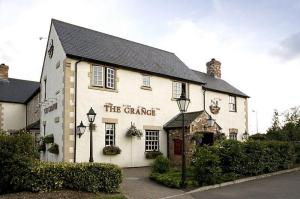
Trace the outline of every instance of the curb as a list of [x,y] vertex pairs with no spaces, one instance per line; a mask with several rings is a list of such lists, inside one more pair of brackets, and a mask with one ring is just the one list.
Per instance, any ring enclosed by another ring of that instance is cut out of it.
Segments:
[[265,174],[262,175],[245,178],[240,179],[228,182],[218,184],[207,186],[206,186],[186,192],[185,194],[191,194],[191,193],[207,191],[207,190],[219,188],[227,186],[241,183],[255,180],[260,179],[277,175],[288,173],[296,171],[300,171],[300,167],[296,167],[298,168],[289,169],[276,172]]

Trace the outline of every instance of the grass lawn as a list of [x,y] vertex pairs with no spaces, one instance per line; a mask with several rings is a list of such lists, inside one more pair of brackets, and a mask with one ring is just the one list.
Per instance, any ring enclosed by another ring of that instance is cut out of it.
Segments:
[[37,193],[25,192],[13,193],[2,195],[0,195],[0,199],[38,199],[42,198],[45,199],[61,199],[59,198],[68,199],[79,199],[83,198],[90,199],[126,199],[126,197],[121,194],[111,194],[97,193],[97,194],[85,192],[76,191],[68,190],[59,190],[61,191],[56,191],[44,193]]

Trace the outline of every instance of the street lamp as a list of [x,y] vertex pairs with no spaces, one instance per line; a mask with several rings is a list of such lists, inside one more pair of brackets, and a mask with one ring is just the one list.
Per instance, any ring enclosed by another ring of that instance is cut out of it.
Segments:
[[183,189],[186,185],[185,180],[186,182],[186,161],[185,144],[185,135],[184,130],[185,132],[184,118],[184,114],[187,110],[190,102],[190,98],[189,100],[185,95],[184,91],[182,91],[180,98],[176,99],[178,107],[182,115],[182,171],[181,182],[181,186]]
[[84,123],[82,122],[81,120],[80,125],[77,126],[77,130],[79,137],[80,138],[84,133],[86,129],[86,126],[82,124]]
[[209,117],[207,121],[208,125],[208,127],[213,127],[215,122],[215,121],[211,116],[210,114]]
[[[90,138],[90,155],[89,162],[93,162],[93,140],[92,127],[95,120],[96,114],[92,108],[92,106],[87,114],[87,117],[89,122]],[[83,125],[82,121],[81,121],[79,126],[77,126],[77,130],[78,132],[79,138],[83,135],[86,129],[86,127],[87,126]]]

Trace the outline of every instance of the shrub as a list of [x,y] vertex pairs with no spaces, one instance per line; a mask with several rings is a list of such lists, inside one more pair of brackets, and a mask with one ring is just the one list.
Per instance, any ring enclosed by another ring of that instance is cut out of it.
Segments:
[[265,134],[262,134],[259,133],[249,136],[249,140],[262,140],[260,141],[265,140],[267,139],[267,138]]
[[154,159],[159,156],[162,155],[164,155],[159,151],[148,151],[150,152],[146,152],[145,155],[146,159]]
[[59,163],[41,162],[34,159],[35,155],[34,142],[31,135],[27,134],[22,134],[14,136],[2,135],[1,133],[0,138],[0,194],[4,193],[20,191],[26,191],[39,192],[63,189],[68,189],[92,192],[116,192],[122,180],[122,173],[119,167],[111,164],[97,163]]
[[91,192],[116,192],[122,180],[122,174],[121,169],[117,166],[111,164],[97,163],[55,163],[37,162],[31,169],[29,175],[25,177],[26,179],[26,190],[37,192],[41,192],[48,191],[57,190],[65,188],[67,189],[84,191]]
[[208,185],[216,183],[220,177],[221,173],[220,160],[214,149],[212,147],[204,146],[202,147],[198,147],[195,152],[194,156],[192,160],[192,166],[195,180],[197,181],[199,185]]
[[52,134],[50,134],[46,136],[43,138],[44,143],[46,144],[50,144],[54,143],[54,135]]
[[48,150],[49,152],[57,155],[59,154],[59,148],[58,144],[55,143],[54,142]]
[[296,163],[300,163],[300,142],[296,143],[295,143],[294,147],[295,145],[295,161]]
[[121,149],[119,147],[115,146],[107,146],[103,148],[103,154],[106,155],[116,155],[121,153]]
[[165,173],[169,171],[170,169],[170,163],[169,159],[163,156],[164,155],[159,155],[161,156],[158,156],[155,160],[152,165],[152,172],[155,173]]
[[0,134],[0,189],[0,193],[5,193],[17,191],[23,189],[24,180],[23,182],[22,177],[28,173],[28,168],[30,167],[35,156],[34,140],[30,134],[21,133],[23,134],[18,134],[13,136],[4,134]]
[[150,179],[155,181],[166,186],[173,188],[180,188],[181,180],[181,172],[177,171],[169,171],[171,172],[163,173],[152,173],[151,172]]

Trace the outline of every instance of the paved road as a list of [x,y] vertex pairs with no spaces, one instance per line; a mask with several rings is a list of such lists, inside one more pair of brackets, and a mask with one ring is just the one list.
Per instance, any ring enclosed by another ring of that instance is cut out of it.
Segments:
[[202,192],[194,193],[190,195],[197,199],[203,199],[201,198],[210,199],[300,199],[300,171],[296,171],[294,172],[280,175],[269,177],[263,179],[251,181],[229,186],[217,189],[214,189]]
[[131,168],[129,169],[124,169],[124,180],[121,186],[124,194],[130,199],[159,199],[163,198],[174,199],[300,199],[300,171],[293,172],[279,175],[242,183],[228,186],[221,188],[201,192],[197,192],[189,194],[181,190],[168,188],[153,182],[148,178],[150,172],[150,168]]

